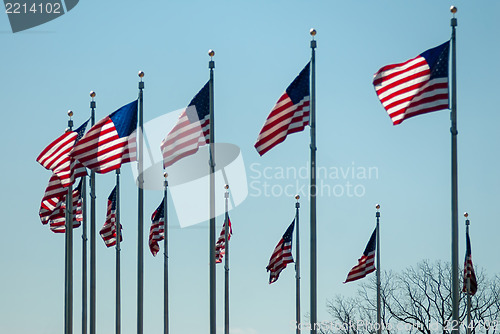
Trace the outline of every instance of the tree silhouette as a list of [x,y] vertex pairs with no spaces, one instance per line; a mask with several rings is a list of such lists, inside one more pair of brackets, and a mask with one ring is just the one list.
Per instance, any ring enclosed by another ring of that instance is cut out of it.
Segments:
[[[408,268],[399,273],[388,271],[381,271],[381,315],[382,329],[384,333],[420,333],[424,334],[439,333],[446,334],[451,333],[453,325],[459,326],[461,331],[465,332],[467,324],[466,319],[466,294],[462,292],[460,302],[460,324],[452,324],[451,285],[451,265],[446,262],[436,261],[432,263],[425,259],[416,265]],[[332,316],[336,331],[329,330],[322,333],[326,334],[336,332],[344,334],[376,334],[376,276],[372,275],[359,284],[357,296],[349,297],[338,295],[327,301],[327,310]],[[500,295],[500,279],[498,275],[489,279],[483,270],[476,271],[478,283],[478,291],[471,299],[471,334],[480,333],[495,334],[500,332]]]

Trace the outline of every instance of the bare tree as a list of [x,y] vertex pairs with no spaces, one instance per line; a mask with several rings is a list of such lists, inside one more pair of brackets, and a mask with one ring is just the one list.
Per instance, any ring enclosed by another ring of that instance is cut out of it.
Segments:
[[437,324],[445,334],[451,318],[451,290],[449,277],[451,277],[451,268],[437,261],[434,265],[430,265],[428,261],[423,261],[416,266],[408,268],[400,274],[396,276],[396,283],[397,287],[389,297],[386,306],[389,312],[397,321],[413,326],[419,332],[425,334],[430,334],[432,330],[431,326]]
[[[338,295],[332,300],[327,301],[327,309],[334,321],[336,331],[345,334],[374,334],[378,331],[376,326],[377,322],[376,316],[377,312],[376,297],[376,276],[370,276],[367,283],[362,283],[358,291],[358,296],[350,298]],[[394,284],[394,273],[391,271],[381,273],[381,302],[382,306],[381,319],[381,325],[384,333],[390,334],[392,331],[394,316],[388,312],[387,304],[389,299],[393,294],[396,287]]]
[[[437,261],[431,263],[426,260],[397,274],[390,271],[381,273],[381,313],[382,329],[384,333],[399,332],[429,334],[434,333],[449,334],[452,328],[451,281],[451,265],[445,262]],[[359,285],[358,294],[355,298],[349,298],[338,296],[327,302],[327,309],[334,321],[345,326],[339,331],[343,334],[372,334],[376,332],[375,328],[354,326],[346,326],[361,320],[365,323],[376,324],[376,277],[372,275]],[[472,320],[471,333],[496,334],[500,332],[500,324],[497,319],[500,315],[500,277],[496,276],[489,280],[483,270],[475,271],[478,282],[478,292],[472,297],[471,308],[471,316]],[[465,331],[466,325],[466,296],[463,292],[460,301],[460,320],[461,330]]]
[[331,315],[340,333],[345,334],[361,334],[358,330],[356,325],[361,318],[360,315],[359,301],[355,298],[344,297],[340,295],[336,295],[333,301],[327,301],[327,310]]
[[[384,332],[389,334],[393,332],[392,328],[394,317],[388,310],[388,303],[390,299],[394,294],[396,289],[395,280],[395,274],[391,271],[383,271],[381,274],[381,286],[380,290],[381,298],[381,326]],[[363,319],[372,324],[376,324],[377,304],[376,305],[377,295],[376,297],[377,287],[376,276],[370,276],[367,283],[362,282],[358,291],[358,295],[361,301],[358,302]]]

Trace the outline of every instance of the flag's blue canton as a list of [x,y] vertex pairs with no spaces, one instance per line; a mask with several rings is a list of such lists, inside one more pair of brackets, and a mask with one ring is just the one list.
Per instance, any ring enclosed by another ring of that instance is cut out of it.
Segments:
[[292,244],[292,238],[293,234],[294,226],[295,221],[293,221],[286,231],[284,235],[283,236],[283,240],[282,249],[283,249],[285,244],[288,243]]
[[81,139],[85,133],[87,125],[89,121],[88,119],[87,121],[80,126],[76,131],[77,135],[75,142],[75,143]]
[[111,208],[112,210],[116,210],[116,186],[115,186],[110,194],[108,198],[108,200],[112,202],[112,206]]
[[287,88],[286,91],[288,95],[294,104],[298,103],[305,97],[310,95],[310,61],[295,79]]
[[196,95],[191,101],[187,107],[195,106],[198,117],[198,119],[192,119],[191,113],[186,113],[191,123],[202,120],[210,113],[209,104],[209,81],[204,86]]
[[156,213],[152,220],[156,222],[163,218],[164,218],[164,198],[158,207],[155,212],[157,212]]
[[374,251],[376,247],[376,229],[375,229],[363,253],[364,256],[368,256],[369,253]]
[[109,116],[115,126],[117,133],[120,138],[126,137],[136,130],[137,126],[137,116],[138,100],[136,100],[122,107],[114,112]]
[[419,55],[425,58],[431,70],[430,79],[445,77],[448,77],[449,49],[449,41],[448,41],[434,48],[428,50]]
[[469,256],[471,256],[471,245],[469,236],[467,234],[466,245],[466,259]]

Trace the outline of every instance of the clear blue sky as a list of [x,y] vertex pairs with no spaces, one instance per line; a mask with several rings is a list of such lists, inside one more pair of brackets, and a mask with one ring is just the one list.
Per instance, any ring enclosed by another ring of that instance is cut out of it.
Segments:
[[[309,130],[294,135],[261,158],[252,147],[263,123],[277,99],[310,58],[309,28],[317,28],[317,162],[327,170],[356,168],[356,174],[323,177],[324,189],[337,187],[335,194],[324,193],[318,200],[318,321],[330,320],[324,303],[337,294],[354,295],[359,283],[342,284],[350,268],[357,262],[375,226],[375,203],[381,203],[381,248],[383,269],[399,270],[425,259],[451,261],[450,154],[449,112],[445,110],[411,119],[394,128],[372,89],[372,76],[381,66],[406,60],[451,38],[449,6],[453,4],[459,8],[457,36],[460,264],[464,256],[464,210],[470,213],[473,262],[491,275],[500,273],[497,244],[500,229],[497,210],[500,198],[498,108],[500,46],[497,42],[499,1],[489,1],[324,1],[142,2],[129,0],[117,2],[81,1],[71,12],[47,24],[12,35],[6,14],[0,14],[2,79],[0,85],[4,129],[2,133],[2,232],[0,238],[0,333],[59,333],[63,331],[64,272],[64,236],[51,233],[38,219],[39,204],[50,174],[34,161],[43,148],[66,129],[68,108],[73,110],[76,127],[89,117],[89,91],[97,91],[97,120],[137,97],[138,70],[146,72],[144,98],[145,122],[184,107],[208,79],[208,48],[216,51],[215,87],[216,141],[233,143],[241,148],[249,182],[262,191],[264,182],[276,187],[308,184],[308,179],[258,175],[266,168],[301,168],[309,162]],[[290,324],[294,319],[294,266],[284,269],[277,283],[270,286],[265,268],[275,246],[294,216],[294,198],[284,195],[267,197],[249,188],[249,197],[230,213],[234,231],[231,247],[231,325],[233,334],[293,333]],[[170,218],[170,296],[172,333],[208,333],[208,223],[181,230],[173,209]],[[137,194],[129,167],[122,169],[122,219],[124,239],[122,246],[122,334],[134,333],[136,326]],[[114,332],[114,250],[106,248],[98,236],[97,253],[97,332]],[[162,328],[162,257],[153,258],[145,247],[144,333],[160,333]],[[309,313],[309,204],[304,196],[301,210],[302,310]],[[79,333],[81,320],[81,228],[74,236],[74,329]],[[97,228],[104,223],[107,197],[114,183],[114,175],[97,175]],[[223,333],[223,266],[217,266],[217,332]],[[162,199],[161,191],[146,191],[144,235],[148,234],[151,214]],[[371,168],[372,176],[361,177],[357,172]],[[346,193],[349,186],[356,187],[359,196]],[[222,223],[222,218],[217,219],[218,232]]]

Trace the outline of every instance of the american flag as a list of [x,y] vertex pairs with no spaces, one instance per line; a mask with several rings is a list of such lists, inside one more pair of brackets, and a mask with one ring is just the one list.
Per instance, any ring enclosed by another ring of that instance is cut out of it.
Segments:
[[154,212],[151,217],[152,224],[150,229],[149,240],[149,247],[152,254],[154,257],[159,252],[160,248],[158,242],[164,240],[165,230],[165,226],[164,203],[164,198],[159,206]]
[[266,268],[270,273],[269,284],[271,284],[278,280],[280,272],[285,269],[288,263],[293,263],[294,261],[292,257],[292,241],[295,219],[290,225],[274,250],[269,262],[268,266]]
[[470,295],[473,296],[477,291],[477,281],[473,266],[471,252],[471,247],[469,235],[467,232],[466,238],[466,242],[467,246],[465,259],[464,266],[464,279],[463,292],[467,292],[467,279],[470,278]]
[[310,102],[310,63],[308,63],[300,73],[288,87],[285,92],[280,98],[268,116],[254,146],[261,156],[274,147],[285,140],[288,134],[303,131],[305,126],[309,124]]
[[118,169],[124,163],[135,161],[136,157],[136,143],[137,111],[138,101],[135,100],[102,119],[93,126],[74,147],[70,155],[79,161],[86,167],[98,173],[103,174]]
[[[60,200],[57,204],[55,209],[49,217],[48,215],[47,221],[49,224],[51,230],[55,233],[65,233],[66,211],[66,193]],[[82,212],[82,200],[81,193],[82,183],[81,178],[78,186],[72,191],[73,221],[73,228],[76,228],[80,226],[83,219]]]
[[368,274],[376,270],[374,263],[375,258],[376,244],[376,235],[377,231],[375,229],[371,236],[371,237],[361,257],[358,261],[358,264],[351,269],[346,279],[345,283],[353,281],[360,279],[364,277]]
[[[225,233],[226,223],[225,221],[218,240],[216,243],[215,248],[215,253],[216,263],[221,263],[224,255],[225,255]],[[227,220],[229,228],[228,233],[228,242],[231,238],[232,232],[232,230],[231,222],[228,215],[227,216]]]
[[74,131],[67,131],[55,140],[44,149],[37,158],[36,161],[38,162],[45,168],[52,171],[59,179],[62,187],[67,187],[74,182],[76,178],[86,175],[86,171],[82,164],[72,159],[69,154],[76,142],[78,142],[84,135],[88,121],[87,121]]
[[395,125],[402,123],[404,120],[418,115],[449,108],[448,85],[448,75],[449,41],[422,53],[418,56],[403,63],[388,65],[381,68],[374,76],[373,84],[380,100]]
[[[50,179],[42,199],[40,207],[39,212],[40,217],[43,224],[47,223],[48,216],[50,216],[56,208],[58,202],[60,202],[62,197],[66,195],[68,188],[63,186],[61,179],[57,175],[53,173]],[[71,168],[71,176],[70,178],[72,184],[76,178],[85,176],[87,175],[86,168],[77,162],[73,161]]]
[[86,168],[80,165],[79,168],[78,163],[71,166],[71,172],[72,176],[70,178],[72,183],[67,184],[65,188],[61,180],[54,172],[51,176],[42,199],[42,207],[51,208],[47,203],[51,201],[56,201],[57,203],[57,198],[63,196],[67,191],[66,187],[73,183],[76,178],[82,177],[87,175]]
[[54,212],[61,204],[62,199],[66,194],[68,188],[64,188],[61,183],[61,180],[53,173],[48,184],[43,197],[41,203],[39,211],[39,215],[43,224],[47,223],[49,218]]
[[75,131],[68,131],[54,141],[42,151],[36,160],[44,167],[53,171],[40,205],[39,214],[43,224],[47,224],[51,215],[56,214],[55,210],[61,205],[62,198],[66,196],[68,185],[73,184],[76,179],[87,175],[86,168],[76,160],[69,157],[69,152],[83,135],[88,121],[83,124]]
[[160,145],[163,157],[163,164],[164,168],[172,165],[179,160],[187,156],[194,154],[198,151],[199,147],[209,143],[210,137],[210,121],[209,98],[209,82],[207,82],[201,90],[196,95],[189,104],[187,108],[181,113],[177,122],[173,129],[167,135]]
[[[105,223],[100,231],[100,234],[107,247],[115,246],[116,242],[116,185],[112,191],[108,198],[107,213],[106,219]],[[123,240],[121,232],[120,234],[120,242]],[[121,223],[119,228],[122,229]]]

